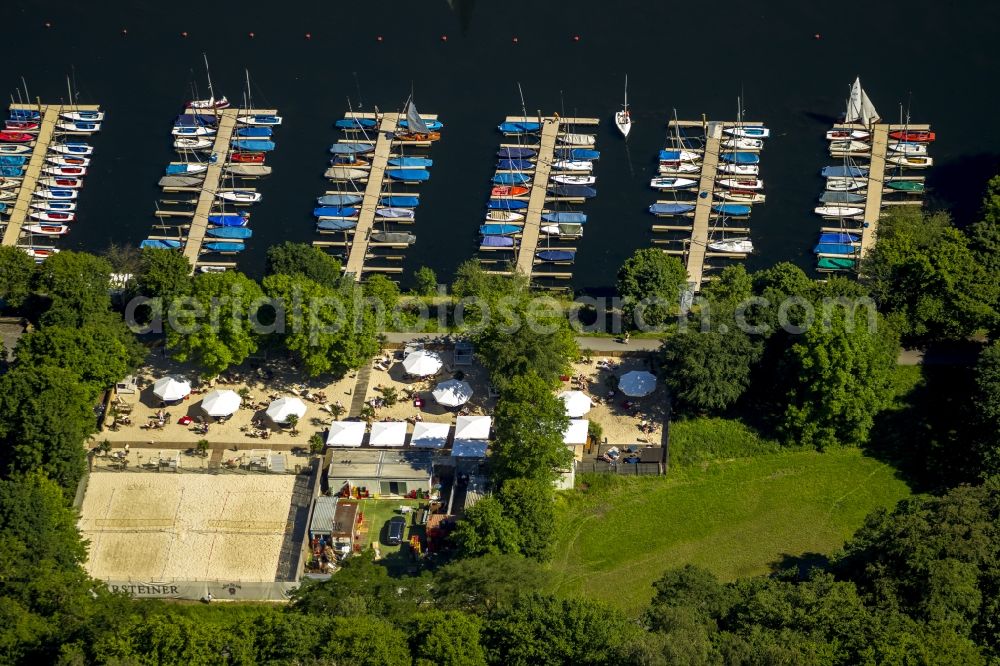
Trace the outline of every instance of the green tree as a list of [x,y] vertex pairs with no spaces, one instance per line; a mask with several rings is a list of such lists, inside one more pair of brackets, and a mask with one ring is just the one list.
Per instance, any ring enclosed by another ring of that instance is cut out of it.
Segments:
[[725,267],[719,274],[717,278],[705,283],[700,295],[714,305],[725,305],[728,309],[732,309],[738,304],[753,295],[753,279],[747,272],[742,263]]
[[509,603],[525,590],[541,589],[549,584],[550,574],[536,561],[517,554],[494,554],[473,558],[458,559],[440,568],[434,576],[434,598],[439,607],[447,609],[456,609],[479,614],[490,612],[499,606]]
[[35,261],[19,248],[8,246],[0,246],[0,296],[7,305],[16,308],[21,306],[31,293],[32,280],[36,271]]
[[662,372],[667,386],[680,407],[696,412],[721,411],[733,405],[745,392],[750,384],[751,368],[760,358],[762,351],[762,341],[752,339],[730,323],[731,328],[700,332],[688,332],[673,334],[666,339],[662,348]]
[[514,377],[502,393],[494,415],[496,434],[492,447],[493,474],[495,481],[502,483],[508,479],[521,478],[542,480],[552,482],[572,463],[572,453],[563,442],[564,433],[569,425],[563,402],[555,397],[548,384],[532,372]]
[[520,549],[520,535],[516,522],[506,511],[502,503],[495,496],[486,496],[468,508],[450,536],[461,557],[477,557],[483,555],[517,553]]
[[366,616],[334,618],[323,655],[337,663],[376,666],[411,666],[411,661],[405,634],[389,622],[381,618]]
[[547,480],[515,478],[504,482],[497,496],[506,513],[515,523],[520,536],[520,549],[525,556],[544,562],[552,558],[552,546],[555,535],[554,502],[555,498],[552,484]]
[[410,651],[414,658],[414,666],[486,666],[485,652],[480,644],[481,621],[477,618],[461,612],[432,610],[416,616],[412,619],[409,627]]
[[623,301],[624,312],[632,321],[635,326],[643,325],[652,327],[661,326],[678,310],[682,288],[688,283],[686,270],[680,260],[667,254],[656,248],[643,248],[636,251],[620,268],[617,275],[617,290]]
[[1000,342],[994,342],[982,351],[976,365],[976,391],[974,395],[974,412],[979,425],[977,436],[972,438],[979,444],[975,448],[975,457],[979,476],[986,478],[1000,473]]
[[142,248],[141,253],[138,280],[139,289],[142,294],[148,297],[169,299],[190,294],[192,287],[191,266],[187,258],[183,254],[171,249],[153,248]]
[[321,249],[305,243],[298,243],[286,242],[268,248],[266,259],[266,274],[274,275],[302,276],[327,287],[335,287],[341,282],[342,268],[341,263],[335,258],[329,255]]
[[819,322],[808,329],[786,354],[786,376],[791,383],[787,388],[787,403],[781,428],[788,440],[821,448],[835,444],[858,445],[865,441],[874,421],[874,416],[885,406],[890,395],[891,376],[898,353],[898,342],[878,315],[871,322],[859,317],[853,324],[842,307],[831,310],[827,323]]
[[37,271],[35,290],[49,298],[52,303],[50,309],[42,317],[43,323],[58,323],[72,326],[83,322],[92,316],[105,314],[110,307],[109,283],[112,267],[106,259],[85,253],[66,250],[47,258]]
[[263,297],[263,293],[256,282],[235,270],[222,273],[201,273],[193,279],[189,307],[179,301],[172,306],[167,320],[173,319],[167,327],[167,344],[177,361],[195,363],[206,377],[213,378],[231,366],[240,364],[258,348],[259,340],[249,316],[254,303]]
[[90,394],[72,371],[50,366],[34,367],[18,366],[0,378],[0,439],[3,443],[0,455],[0,466],[9,473],[35,471],[42,471],[65,488],[73,488],[83,472],[84,464],[84,440],[95,430],[96,420]]
[[453,295],[459,299],[468,298],[479,298],[491,304],[506,295],[515,295],[526,294],[530,287],[530,280],[520,272],[509,275],[487,273],[477,259],[470,259],[460,265],[456,271],[456,277],[452,286]]
[[374,274],[367,277],[362,284],[363,292],[366,298],[373,299],[383,307],[385,312],[391,313],[399,302],[400,292],[398,285],[387,277],[381,274]]
[[434,270],[426,266],[422,266],[413,272],[413,289],[414,293],[420,296],[434,296],[437,292],[438,283],[437,276]]

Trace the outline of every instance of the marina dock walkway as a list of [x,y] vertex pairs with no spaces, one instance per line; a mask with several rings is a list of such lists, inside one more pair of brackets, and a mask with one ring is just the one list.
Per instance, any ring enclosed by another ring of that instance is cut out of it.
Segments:
[[[541,216],[545,207],[548,184],[560,122],[557,118],[545,118],[542,122],[541,135],[534,177],[523,227],[521,240],[517,255],[516,264],[517,271],[529,277],[532,273],[540,231]],[[506,122],[518,122],[509,117]]]
[[713,198],[719,158],[723,125],[716,122],[708,123],[706,131],[706,138],[691,238],[688,248],[686,265],[688,280],[696,293],[701,290],[703,279],[704,265],[709,239],[709,226],[714,202]]
[[13,246],[19,245],[23,226],[27,221],[31,211],[30,204],[35,191],[37,182],[42,175],[42,170],[45,166],[50,144],[55,136],[56,126],[61,113],[73,111],[99,111],[101,107],[94,105],[43,105],[13,104],[9,107],[13,110],[37,111],[41,114],[39,131],[19,189],[3,234],[2,245]]

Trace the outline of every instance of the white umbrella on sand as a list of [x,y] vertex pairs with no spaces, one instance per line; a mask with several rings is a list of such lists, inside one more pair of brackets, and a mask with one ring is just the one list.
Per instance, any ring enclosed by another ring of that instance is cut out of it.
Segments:
[[408,355],[403,361],[403,365],[407,374],[415,376],[428,376],[436,374],[441,368],[443,364],[440,355],[434,352],[425,350],[419,350]]
[[656,387],[656,376],[647,371],[631,371],[620,377],[618,388],[626,395],[632,397],[642,397],[648,395],[654,391]]
[[180,400],[189,395],[191,391],[191,386],[189,381],[181,377],[168,376],[158,379],[153,385],[153,394],[161,400],[165,402],[171,402]]
[[586,394],[581,391],[574,390],[561,392],[557,397],[564,402],[566,415],[572,418],[580,417],[589,412],[592,406],[592,401]]
[[202,401],[202,408],[208,415],[213,417],[228,416],[232,414],[238,410],[242,402],[241,397],[235,392],[231,390],[222,390],[216,389],[206,394]]
[[293,415],[300,419],[303,417],[307,410],[306,406],[298,397],[283,397],[271,402],[266,411],[266,415],[275,423],[281,424],[286,423],[289,417]]
[[470,384],[464,381],[453,379],[439,383],[432,392],[433,397],[438,404],[447,407],[456,407],[465,404],[472,396],[474,392]]

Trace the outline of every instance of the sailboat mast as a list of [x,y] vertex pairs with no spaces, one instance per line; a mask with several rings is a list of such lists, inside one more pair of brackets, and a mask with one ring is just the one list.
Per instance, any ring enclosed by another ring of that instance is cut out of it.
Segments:
[[72,106],[73,102],[73,96],[71,83],[69,74],[66,78],[67,84],[67,90],[68,94],[67,103],[68,106]]
[[248,113],[251,112],[253,107],[251,94],[249,73],[248,69],[245,69],[246,80],[247,90],[246,100],[248,111]]
[[214,104],[214,100],[215,101],[213,85],[211,80],[210,71],[207,59],[207,54],[203,52],[203,58],[206,69],[207,82],[210,99]]
[[628,77],[626,72],[625,79],[625,84],[624,105],[624,109],[627,113],[628,109],[627,91],[628,89]]

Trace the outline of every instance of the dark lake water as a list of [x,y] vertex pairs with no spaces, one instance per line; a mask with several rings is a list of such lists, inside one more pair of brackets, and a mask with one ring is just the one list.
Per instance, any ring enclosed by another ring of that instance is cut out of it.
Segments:
[[[928,175],[934,204],[953,206],[961,223],[974,216],[985,181],[1000,165],[1000,141],[995,122],[1000,4],[872,2],[845,21],[837,17],[848,9],[788,0],[755,3],[721,1],[699,6],[660,2],[422,0],[382,2],[216,3],[24,3],[7,8],[7,65],[0,81],[12,93],[24,75],[32,95],[51,102],[67,98],[65,77],[73,70],[82,103],[99,103],[109,115],[81,201],[80,220],[61,246],[100,251],[111,242],[136,244],[150,232],[158,179],[171,156],[169,128],[195,81],[204,89],[201,53],[207,51],[217,91],[240,99],[245,67],[250,70],[255,105],[278,108],[285,119],[269,161],[275,173],[258,185],[265,199],[254,208],[252,241],[239,263],[249,274],[260,274],[265,249],[274,243],[315,239],[310,213],[314,197],[323,190],[328,145],[339,136],[332,124],[351,105],[396,111],[413,87],[419,108],[447,123],[444,137],[433,149],[432,180],[422,187],[416,227],[419,242],[406,253],[405,272],[427,264],[447,281],[458,264],[472,256],[500,136],[494,128],[507,115],[521,113],[516,83],[523,87],[527,109],[605,118],[599,132],[598,198],[585,208],[590,216],[575,267],[574,288],[596,291],[612,286],[617,268],[632,251],[650,244],[648,205],[657,197],[647,186],[672,108],[683,118],[733,119],[741,93],[747,119],[765,121],[773,131],[761,161],[769,200],[752,214],[753,268],[788,260],[811,267],[811,248],[821,222],[811,211],[823,184],[817,173],[829,160],[822,134],[843,106],[849,85],[858,74],[882,115],[893,120],[908,105],[914,123],[931,123],[940,137],[931,150],[937,164]],[[626,145],[609,121],[620,104],[626,72],[635,126]]]

